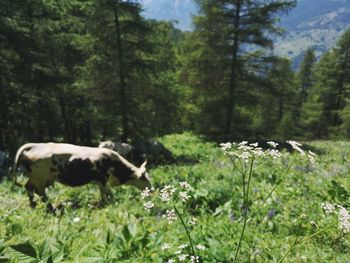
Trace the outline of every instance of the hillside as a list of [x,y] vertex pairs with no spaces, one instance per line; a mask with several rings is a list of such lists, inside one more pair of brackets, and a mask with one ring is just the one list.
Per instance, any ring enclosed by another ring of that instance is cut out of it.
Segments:
[[[275,46],[275,52],[280,55],[294,59],[297,64],[305,50],[311,47],[314,47],[318,56],[319,56],[327,50],[333,47],[340,36],[350,25],[350,0],[300,0],[297,6],[287,15],[281,18],[280,24],[285,28],[286,32],[284,36],[277,39]],[[146,17],[157,19],[178,20],[177,27],[183,30],[190,30],[192,26],[191,23],[191,14],[196,13],[196,6],[192,0],[143,0]]]
[[298,63],[306,49],[312,47],[315,49],[317,56],[319,56],[334,46],[339,38],[350,25],[350,0],[301,0],[295,9],[290,12],[291,13],[281,19],[281,25],[286,29],[286,34],[282,37],[278,39],[275,45],[275,49],[276,53],[294,59],[296,64]]

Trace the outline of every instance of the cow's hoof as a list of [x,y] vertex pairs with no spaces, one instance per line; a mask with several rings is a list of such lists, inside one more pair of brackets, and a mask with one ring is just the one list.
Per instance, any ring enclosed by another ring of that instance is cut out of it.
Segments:
[[97,204],[97,208],[103,208],[107,206],[108,204],[109,203],[105,201],[101,201]]
[[48,203],[46,207],[46,211],[49,213],[51,213],[55,214],[56,210],[51,203]]

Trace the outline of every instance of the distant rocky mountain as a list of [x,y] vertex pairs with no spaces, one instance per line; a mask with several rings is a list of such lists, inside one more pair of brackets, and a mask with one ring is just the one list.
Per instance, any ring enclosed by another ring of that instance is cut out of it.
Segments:
[[310,48],[314,48],[317,56],[319,56],[331,48],[335,46],[336,42],[346,29],[350,28],[350,0],[300,0],[296,8],[295,8],[286,16],[282,17],[280,25],[285,28],[285,32],[284,36],[277,39],[275,45],[275,52],[280,55],[294,59],[294,64],[298,64],[302,58],[306,49]]
[[[280,55],[294,59],[296,65],[300,61],[306,49],[313,47],[319,56],[334,46],[338,39],[347,28],[350,28],[350,0],[299,0],[297,7],[292,10],[289,14],[282,17],[280,23],[286,30],[284,36],[276,39],[275,46],[275,52]],[[196,6],[192,0],[140,0],[143,4],[145,9],[144,13],[146,17],[157,19],[178,20],[177,27],[183,30],[191,30],[192,26],[191,21],[191,14],[196,14]]]
[[162,20],[168,20],[177,21],[176,27],[184,31],[188,31],[192,29],[192,14],[195,14],[197,10],[195,3],[191,0],[140,0],[141,3],[143,3],[144,11],[144,15],[149,18],[157,19]]

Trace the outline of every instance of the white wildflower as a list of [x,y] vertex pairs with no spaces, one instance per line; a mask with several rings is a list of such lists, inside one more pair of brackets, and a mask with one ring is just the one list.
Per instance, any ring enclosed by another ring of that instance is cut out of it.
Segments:
[[170,223],[171,223],[176,220],[177,217],[175,212],[172,208],[172,210],[167,210],[165,214],[164,213],[163,218],[166,218],[169,222]]
[[169,263],[175,263],[174,259],[170,259],[166,262]]
[[252,156],[252,153],[248,151],[244,151],[236,153],[235,152],[235,156],[238,157],[238,158],[243,160],[246,161]]
[[267,141],[267,144],[274,148],[276,148],[279,144],[273,141],[269,141],[268,143]]
[[171,248],[170,244],[166,243],[165,243],[161,246],[161,250],[167,250]]
[[179,183],[182,188],[187,189],[192,187],[185,181],[183,182],[181,182]]
[[271,149],[267,150],[267,153],[274,159],[276,159],[280,157],[281,155],[281,154],[278,150],[274,149]]
[[73,220],[74,223],[78,223],[80,220],[80,218],[78,217],[74,217]]
[[174,254],[177,255],[181,254],[182,252],[182,250],[177,250],[177,252],[176,250]]
[[260,147],[256,147],[256,148],[252,150],[254,156],[257,157],[261,157],[265,155],[265,154],[262,148]]
[[231,149],[232,145],[232,143],[228,142],[226,143],[220,143],[220,146],[223,151],[227,151],[227,150]]
[[191,256],[190,258],[190,262],[193,263],[198,263],[199,261],[199,257],[197,256]]
[[344,233],[349,233],[350,231],[350,216],[348,210],[343,207],[339,205],[338,204],[339,211],[338,215],[339,227],[343,232]]
[[144,200],[145,198],[150,196],[150,192],[151,192],[149,188],[147,187],[142,191],[141,195]]
[[154,203],[151,201],[144,203],[144,209],[149,210],[154,207]]
[[187,192],[179,192],[179,195],[182,202],[186,202],[190,197]]
[[189,255],[187,254],[180,254],[178,257],[179,261],[182,262],[180,261],[185,261],[186,259]]
[[197,246],[196,244],[196,248],[199,250],[204,250],[207,248],[203,245],[201,244],[198,244]]
[[171,198],[173,194],[176,190],[177,189],[172,186],[172,185],[168,185],[164,187],[160,192],[160,197],[163,202],[167,202],[170,201]]
[[250,143],[249,145],[253,147],[258,147],[258,143],[257,142],[255,143]]
[[305,153],[300,147],[303,145],[301,144],[300,143],[295,141],[289,140],[290,141],[285,141],[292,146],[292,148],[296,150],[303,156],[305,155]]
[[192,217],[189,223],[194,226],[195,225],[197,224],[198,220],[197,218],[193,217]]
[[335,212],[335,206],[333,204],[329,203],[322,203],[322,207],[323,209],[327,215],[331,214]]
[[183,244],[177,247],[181,250],[189,246],[187,244]]
[[244,146],[248,144],[248,141],[243,141],[239,143],[238,146]]

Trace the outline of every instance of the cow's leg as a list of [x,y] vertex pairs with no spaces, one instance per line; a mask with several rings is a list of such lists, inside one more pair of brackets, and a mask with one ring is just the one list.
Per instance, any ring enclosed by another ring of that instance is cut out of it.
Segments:
[[112,192],[111,191],[106,183],[99,183],[99,187],[101,195],[101,200],[103,204],[105,204],[109,202],[112,196]]
[[37,187],[36,190],[36,192],[40,197],[43,202],[46,203],[47,211],[52,212],[56,211],[55,210],[52,204],[49,202],[48,197],[45,190],[46,190],[46,187]]
[[30,205],[33,209],[34,207],[35,209],[36,203],[34,200],[34,196],[35,188],[33,184],[32,184],[30,180],[29,179],[25,186],[25,188],[26,188],[29,199]]

